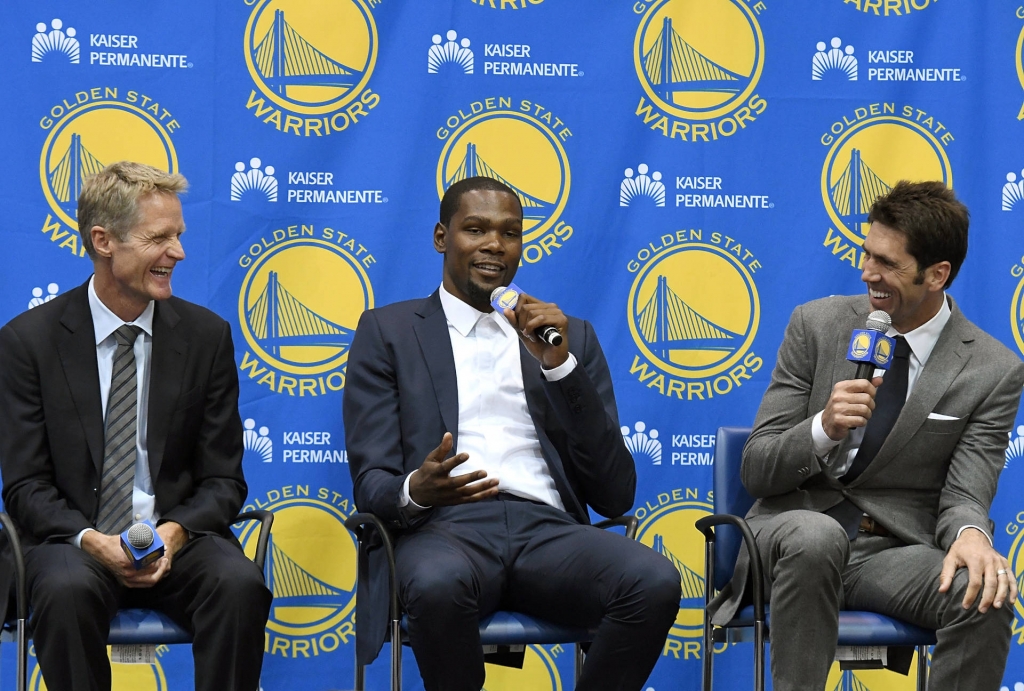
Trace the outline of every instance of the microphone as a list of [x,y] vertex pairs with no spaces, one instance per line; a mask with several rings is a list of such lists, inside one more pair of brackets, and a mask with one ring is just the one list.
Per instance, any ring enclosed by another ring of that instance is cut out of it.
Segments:
[[161,538],[150,521],[144,521],[131,525],[120,537],[121,545],[128,559],[132,561],[135,569],[140,569],[152,563],[164,555],[165,548]]
[[895,340],[886,334],[891,324],[890,315],[883,311],[877,309],[869,315],[864,329],[855,329],[852,333],[847,356],[848,360],[857,364],[855,379],[871,379],[875,369],[888,369],[894,353]]
[[[512,283],[508,287],[502,286],[494,289],[491,294],[491,304],[496,310],[503,311],[505,308],[514,309],[518,301],[519,294],[523,292],[519,287]],[[561,334],[553,326],[545,325],[534,331],[538,336],[547,343],[553,346],[557,346],[561,345],[563,339]]]

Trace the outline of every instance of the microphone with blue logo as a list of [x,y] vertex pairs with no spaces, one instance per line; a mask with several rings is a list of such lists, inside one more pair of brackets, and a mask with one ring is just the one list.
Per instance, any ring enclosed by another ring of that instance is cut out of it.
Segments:
[[[501,313],[506,308],[515,310],[519,296],[523,291],[512,282],[508,287],[502,286],[494,289],[491,294],[491,305]],[[547,325],[536,329],[536,335],[551,346],[560,346],[563,339],[561,334],[553,326]]]
[[165,550],[164,543],[150,521],[143,521],[134,524],[121,534],[120,539],[122,548],[136,570],[144,568],[164,555]]
[[885,312],[877,309],[869,315],[864,329],[855,329],[852,334],[847,356],[848,360],[857,364],[855,379],[871,380],[875,369],[888,369],[893,357],[895,346],[895,339],[885,335],[891,325],[891,317]]

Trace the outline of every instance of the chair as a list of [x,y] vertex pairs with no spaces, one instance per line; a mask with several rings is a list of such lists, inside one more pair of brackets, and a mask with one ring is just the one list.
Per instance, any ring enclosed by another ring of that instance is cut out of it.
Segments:
[[[108,645],[150,644],[154,645],[192,643],[192,636],[165,614],[156,610],[137,608],[119,610],[111,621]],[[3,623],[5,632],[11,631],[17,646],[16,691],[27,691],[27,660],[29,632],[27,628],[28,610],[24,561],[19,537],[8,514],[0,512],[0,526],[9,539],[15,563],[16,611],[16,620]],[[270,511],[254,510],[237,515],[233,523],[251,520],[260,520],[259,534],[253,562],[263,571],[274,516]]]
[[[532,644],[575,643],[575,679],[580,675],[584,658],[583,644],[590,642],[596,634],[596,628],[581,628],[561,626],[519,612],[499,611],[481,619],[480,624],[481,643],[485,649],[485,658],[503,665],[517,654],[517,650]],[[389,612],[391,649],[391,691],[401,691],[401,669],[402,645],[407,645],[406,618],[402,613],[397,590],[393,539],[387,527],[377,516],[369,513],[355,513],[346,520],[345,525],[361,543],[368,535],[367,531],[375,530],[379,533],[388,563],[390,588]],[[595,527],[604,529],[615,526],[625,527],[626,538],[635,539],[639,521],[631,514],[595,523]],[[355,670],[355,691],[364,691],[364,669],[357,659]]]
[[[705,580],[706,584],[703,641],[703,691],[712,690],[713,646],[714,642],[750,640],[750,628],[755,646],[754,688],[758,691],[764,690],[764,644],[770,628],[770,607],[764,603],[762,568],[753,534],[743,518],[754,502],[739,480],[743,448],[750,433],[750,428],[720,427],[717,433],[714,466],[713,494],[715,514],[698,520],[695,525],[705,535]],[[840,611],[838,647],[884,647],[888,649],[889,668],[907,674],[914,649],[918,652],[917,691],[926,691],[928,673],[927,648],[936,642],[935,633],[881,614],[864,611]],[[724,627],[714,627],[706,609],[714,592],[723,588],[732,577],[742,540],[751,556],[751,578],[753,586],[753,605],[744,608]],[[840,662],[842,669],[882,668],[881,659]]]

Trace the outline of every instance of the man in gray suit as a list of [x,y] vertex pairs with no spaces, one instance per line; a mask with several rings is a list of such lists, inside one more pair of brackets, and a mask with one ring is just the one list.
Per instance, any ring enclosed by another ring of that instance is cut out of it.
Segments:
[[[757,539],[771,605],[771,667],[775,691],[823,690],[836,647],[839,609],[870,609],[937,631],[929,687],[946,691],[997,691],[1009,650],[1016,586],[1006,559],[993,548],[989,511],[1024,382],[1024,364],[1009,350],[966,319],[946,292],[967,253],[968,210],[941,183],[899,183],[870,209],[862,273],[869,295],[820,299],[797,307],[790,320],[773,375],[743,454],[742,481],[757,501],[746,517]],[[850,335],[874,309],[891,314],[890,336],[899,336],[890,371],[869,381],[854,379],[855,365],[845,360]],[[750,563],[744,550],[737,565],[736,576],[715,601],[715,623],[728,621],[742,604]]]

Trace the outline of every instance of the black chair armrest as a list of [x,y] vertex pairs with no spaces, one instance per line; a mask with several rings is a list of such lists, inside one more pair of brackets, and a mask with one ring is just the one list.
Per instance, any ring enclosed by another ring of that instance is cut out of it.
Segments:
[[[755,621],[765,622],[764,601],[764,591],[761,561],[755,539],[752,532],[744,519],[737,516],[726,514],[717,514],[698,519],[694,525],[704,534],[706,542],[715,543],[714,525],[731,525],[737,528],[740,532],[750,558],[750,569],[753,591],[753,602],[755,613]],[[705,583],[707,588],[713,587],[713,583]]]
[[15,567],[16,589],[16,615],[18,619],[27,619],[27,604],[24,559],[19,536],[11,518],[4,512],[0,512],[0,525],[10,541]]
[[366,512],[358,512],[346,519],[345,525],[362,543],[366,538],[366,529],[376,530],[383,546],[388,564],[390,591],[389,613],[392,621],[397,619],[400,611],[398,601],[395,556],[392,536],[385,523],[374,514]]
[[251,510],[253,511],[244,512],[236,516],[233,523],[237,523],[250,520],[259,520],[260,524],[256,551],[253,560],[262,572],[265,564],[266,554],[269,542],[274,516],[272,512],[264,510]]
[[620,526],[625,528],[625,536],[629,539],[636,539],[636,535],[638,527],[638,520],[633,514],[625,514],[615,518],[603,520],[595,524],[594,527],[605,529],[616,526]]

